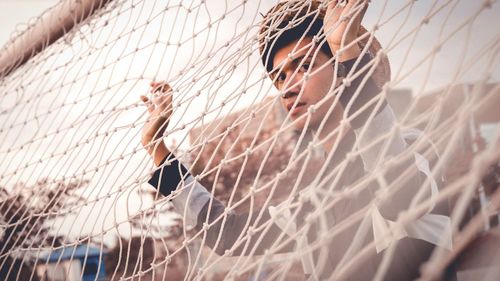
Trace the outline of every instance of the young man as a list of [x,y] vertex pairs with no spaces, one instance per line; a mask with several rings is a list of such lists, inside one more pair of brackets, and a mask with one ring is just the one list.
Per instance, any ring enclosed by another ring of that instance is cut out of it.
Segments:
[[[324,11],[319,3],[304,4],[300,1],[281,2],[266,15],[260,32],[262,61],[281,96],[280,100],[297,129],[313,130],[328,156],[326,164],[331,172],[316,186],[308,186],[305,192],[280,205],[250,213],[238,214],[225,211],[226,207],[197,182],[159,139],[166,127],[172,110],[171,95],[156,95],[152,102],[143,95],[142,100],[149,104],[150,120],[144,128],[142,142],[159,168],[149,182],[165,196],[173,194],[172,203],[177,211],[184,215],[185,223],[204,233],[205,243],[220,255],[259,255],[272,248],[279,252],[303,251],[300,260],[306,275],[314,280],[327,278],[357,280],[370,280],[376,272],[390,246],[395,257],[389,261],[385,280],[409,280],[419,277],[419,266],[428,259],[435,245],[448,246],[441,237],[447,233],[449,223],[445,206],[434,206],[405,226],[395,223],[399,214],[408,209],[426,179],[430,184],[430,191],[420,197],[425,200],[437,192],[437,183],[432,177],[426,160],[419,154],[381,170],[376,170],[382,159],[400,155],[409,146],[399,134],[354,154],[350,153],[365,146],[391,130],[394,124],[394,115],[385,100],[377,98],[380,90],[370,70],[372,55],[363,51],[358,39],[361,21],[368,1],[351,1],[341,3],[333,0]],[[388,196],[375,200],[380,188],[379,182],[373,179],[357,185],[357,190],[348,189],[367,177],[372,172],[378,172],[386,182],[402,181],[398,189]],[[153,91],[169,92],[169,85],[152,82]],[[362,268],[349,267],[349,262],[355,258]],[[421,232],[425,227],[431,234]],[[399,176],[409,171],[403,178]]]

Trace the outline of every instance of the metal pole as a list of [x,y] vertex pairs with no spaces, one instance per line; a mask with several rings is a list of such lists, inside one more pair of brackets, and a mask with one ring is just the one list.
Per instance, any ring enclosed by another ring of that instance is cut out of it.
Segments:
[[33,57],[49,46],[80,23],[89,17],[112,0],[67,0],[60,3],[44,16],[37,20],[33,25],[3,48],[0,54],[0,78],[3,78],[21,66]]

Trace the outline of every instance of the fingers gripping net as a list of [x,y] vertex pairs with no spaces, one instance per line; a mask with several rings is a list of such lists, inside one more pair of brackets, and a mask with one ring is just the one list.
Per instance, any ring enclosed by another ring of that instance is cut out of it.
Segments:
[[[0,265],[2,278],[13,280],[76,280],[85,276],[115,280],[221,280],[303,280],[306,275],[334,280],[357,275],[369,261],[377,264],[373,277],[382,281],[399,255],[397,234],[403,229],[409,237],[417,219],[446,204],[452,238],[462,239],[449,250],[437,246],[421,274],[428,279],[437,278],[483,227],[495,227],[491,217],[499,212],[498,163],[500,153],[498,133],[499,59],[498,1],[372,1],[362,21],[363,30],[351,42],[344,36],[337,52],[320,64],[322,53],[313,44],[328,44],[326,38],[340,28],[340,21],[319,37],[291,50],[290,59],[304,51],[312,58],[296,62],[294,78],[306,63],[313,64],[295,82],[278,89],[280,74],[286,72],[286,64],[274,63],[272,75],[263,67],[260,52],[274,43],[273,39],[289,27],[279,26],[286,14],[307,10],[307,15],[295,16],[291,24],[322,15],[327,3],[315,7],[309,2],[287,2],[266,16],[270,21],[267,32],[262,32],[263,15],[278,3],[271,1],[112,1],[1,79],[0,136],[0,219]],[[209,214],[198,226],[188,223],[189,208],[173,209],[171,202],[184,193],[193,196],[195,183],[184,173],[176,192],[163,196],[147,183],[156,167],[141,144],[141,130],[150,118],[140,95],[150,95],[150,81],[166,81],[173,91],[172,117],[164,133],[150,148],[164,141],[173,154],[164,165],[177,158],[198,183],[210,191]],[[333,64],[333,84],[320,99],[297,117],[288,112],[282,98],[297,84],[296,100],[307,100],[314,91],[304,86]],[[412,201],[395,217],[381,221],[395,227],[376,232],[374,215],[384,211],[384,202],[395,201],[410,186]],[[341,75],[340,55],[357,43],[362,47],[360,58],[370,52],[370,61],[363,65],[359,59],[345,75]],[[377,114],[383,111],[386,100],[397,117],[373,135]],[[361,105],[355,101],[371,76],[381,90]],[[428,160],[430,174],[416,185],[410,182],[420,172],[414,167],[420,156]],[[364,12],[361,2],[340,17],[351,25]],[[487,203],[469,225],[467,215],[476,197]],[[400,152],[391,150],[403,136],[414,136]],[[346,104],[341,105],[343,95],[352,84],[359,87]],[[344,157],[338,156],[352,132],[356,135],[348,142]],[[216,214],[216,200],[223,202],[226,208]],[[440,182],[439,193],[433,193],[433,178]],[[354,122],[363,115],[364,123],[354,130]],[[235,214],[251,214],[234,223]],[[331,248],[339,241],[346,241],[341,248]],[[443,235],[434,244],[447,244]],[[377,255],[381,241],[389,241]],[[315,113],[326,108],[321,118]],[[270,242],[267,234],[277,233]],[[300,39],[306,39],[307,27]]]

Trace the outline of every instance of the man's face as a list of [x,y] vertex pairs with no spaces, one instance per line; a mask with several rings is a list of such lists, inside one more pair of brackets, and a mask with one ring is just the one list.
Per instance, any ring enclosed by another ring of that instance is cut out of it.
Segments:
[[[327,95],[331,88],[335,76],[333,63],[329,61],[329,57],[321,51],[316,52],[316,47],[312,47],[311,38],[307,37],[300,42],[294,41],[277,51],[273,59],[273,65],[275,69],[270,75],[275,82],[275,86],[281,93],[280,99],[283,107],[290,115],[297,129],[303,129],[306,124],[306,115],[296,122],[299,117],[307,114],[309,108],[321,101]],[[332,97],[325,101],[317,108],[311,116],[309,127],[314,129],[318,127],[332,105],[334,100],[333,94]],[[342,116],[341,107],[338,104],[329,117]],[[304,79],[305,73],[309,73],[308,79]],[[340,79],[336,79],[338,84]]]

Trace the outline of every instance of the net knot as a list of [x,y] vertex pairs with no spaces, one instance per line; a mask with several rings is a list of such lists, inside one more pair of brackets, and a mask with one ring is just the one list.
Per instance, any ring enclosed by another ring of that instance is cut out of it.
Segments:
[[308,201],[308,197],[306,193],[300,193],[299,198],[299,202],[302,204]]
[[349,87],[351,86],[351,82],[350,79],[346,78],[345,77],[342,81],[343,86],[345,87]]
[[350,15],[345,15],[340,17],[340,22],[343,22],[348,21],[352,18],[351,17]]
[[251,196],[254,196],[255,195],[257,191],[255,187],[256,186],[252,186],[251,188],[250,186],[249,192]]
[[312,151],[310,152],[314,151],[315,147],[315,145],[313,141],[310,141],[308,144],[308,150]]
[[208,232],[209,226],[206,222],[204,224],[203,222],[202,230],[206,232],[207,230]]
[[313,213],[311,213],[307,215],[305,219],[306,223],[310,225],[313,224],[316,218],[316,215]]
[[250,226],[248,229],[247,234],[249,237],[254,236],[256,231],[255,232],[255,228],[254,226]]
[[204,272],[204,269],[203,268],[199,268],[198,270],[198,274],[199,276],[203,276]]
[[347,153],[346,156],[346,160],[349,162],[354,162],[354,160],[356,156],[354,152],[351,151]]

